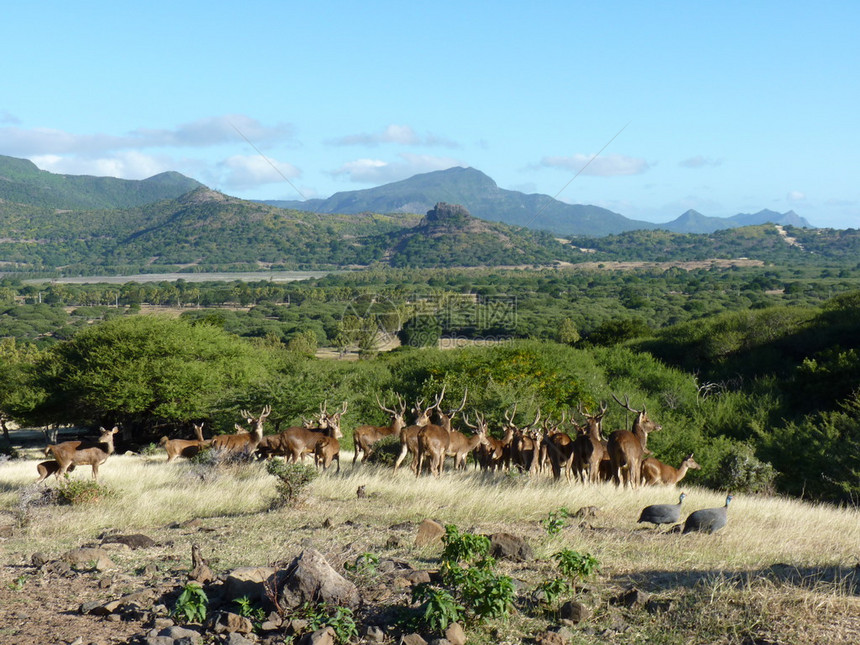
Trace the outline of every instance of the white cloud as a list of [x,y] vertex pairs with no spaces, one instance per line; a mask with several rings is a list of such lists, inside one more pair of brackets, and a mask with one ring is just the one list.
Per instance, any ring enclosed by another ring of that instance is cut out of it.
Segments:
[[259,155],[251,156],[236,155],[228,158],[218,164],[221,174],[219,184],[232,188],[245,189],[267,184],[280,183],[301,176],[300,170],[291,164],[274,160],[268,160]]
[[697,155],[686,159],[679,162],[679,166],[692,169],[707,167],[714,167],[722,165],[722,160],[717,160],[705,157],[701,155]]
[[103,176],[120,177],[128,179],[144,179],[163,172],[176,169],[175,162],[167,156],[154,156],[131,150],[118,152],[111,156],[99,157],[89,157],[67,156],[49,154],[32,156],[31,159],[36,166],[50,172],[62,174]]
[[380,132],[372,133],[363,133],[348,135],[329,141],[330,145],[343,146],[361,145],[373,147],[383,144],[394,144],[410,146],[432,146],[455,148],[460,147],[457,143],[444,138],[431,134],[422,137],[417,134],[411,126],[392,124]]
[[595,158],[594,155],[577,154],[572,156],[550,156],[542,158],[540,166],[547,167],[560,168],[585,175],[607,177],[642,174],[650,169],[650,165],[643,159],[620,155],[599,156]]
[[407,178],[417,174],[463,165],[455,159],[428,155],[404,154],[399,155],[401,161],[391,163],[376,159],[363,158],[346,163],[329,173],[336,177],[346,177],[350,182],[377,184],[387,183]]
[[104,133],[78,134],[47,128],[36,128],[6,127],[0,128],[0,150],[9,155],[27,157],[66,154],[95,155],[118,151],[168,147],[183,148],[198,148],[230,143],[235,144],[246,138],[258,146],[289,139],[294,135],[291,126],[284,124],[267,126],[252,118],[242,115],[224,115],[205,118],[182,124],[172,129],[139,128],[121,136]]
[[789,191],[786,197],[788,201],[795,202],[800,202],[806,200],[806,196],[803,192],[792,190],[794,191]]

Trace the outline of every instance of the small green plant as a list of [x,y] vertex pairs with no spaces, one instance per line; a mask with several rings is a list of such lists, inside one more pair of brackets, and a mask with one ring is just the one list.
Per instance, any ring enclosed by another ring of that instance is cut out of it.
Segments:
[[114,490],[93,480],[76,480],[67,478],[61,481],[56,489],[57,493],[57,504],[74,505],[93,504],[108,498],[115,496]]
[[453,595],[445,589],[434,587],[427,583],[423,583],[413,587],[412,602],[423,602],[423,622],[429,628],[435,631],[444,632],[451,623],[458,622],[463,619],[466,608],[457,602]]
[[305,603],[300,609],[299,614],[308,621],[308,630],[313,631],[327,627],[331,627],[334,631],[338,643],[347,643],[358,638],[358,629],[351,609],[344,607],[331,607],[324,603]]
[[195,622],[202,623],[206,618],[208,602],[208,597],[200,584],[190,582],[185,585],[176,602],[172,613],[176,617],[183,619],[187,622]]
[[540,593],[545,604],[550,606],[554,606],[560,598],[569,595],[572,591],[572,586],[567,580],[560,578],[554,578],[546,580],[537,587],[536,591]]
[[160,446],[155,443],[149,443],[141,449],[141,455],[145,457],[154,457],[160,453]]
[[467,533],[461,534],[455,525],[446,525],[445,529],[446,533],[442,538],[444,546],[442,555],[443,567],[447,564],[456,564],[463,561],[469,562],[484,557],[489,553],[490,545],[490,539],[484,536]]
[[550,511],[547,518],[543,520],[542,524],[546,532],[551,536],[559,533],[566,525],[566,521],[570,514],[567,508],[562,507],[554,511]]
[[375,578],[378,574],[377,568],[379,561],[379,557],[372,553],[363,553],[358,555],[353,563],[345,562],[343,566],[346,571],[351,574],[353,578],[365,581],[369,581]]
[[18,576],[8,583],[8,588],[13,591],[22,591],[26,583],[29,579],[29,575],[23,574]]
[[260,607],[255,607],[249,597],[244,596],[234,599],[234,602],[239,605],[239,615],[250,619],[256,622],[260,622],[266,617],[265,610]]
[[290,463],[277,459],[270,459],[266,465],[266,469],[269,474],[275,476],[279,480],[276,485],[278,496],[272,506],[291,506],[296,503],[302,492],[318,475],[318,471],[311,466],[299,463]]
[[593,555],[587,553],[583,554],[577,552],[569,549],[564,549],[552,555],[556,562],[561,573],[569,578],[584,578],[588,577],[597,571],[600,567],[599,562]]
[[487,537],[468,533],[460,533],[455,525],[448,525],[443,540],[444,546],[440,570],[442,584],[437,586],[427,583],[416,586],[413,592],[413,602],[421,602],[422,621],[430,629],[444,631],[449,623],[465,620],[480,621],[487,618],[505,617],[513,606],[515,591],[512,578],[494,573],[495,560],[489,556],[490,541]]

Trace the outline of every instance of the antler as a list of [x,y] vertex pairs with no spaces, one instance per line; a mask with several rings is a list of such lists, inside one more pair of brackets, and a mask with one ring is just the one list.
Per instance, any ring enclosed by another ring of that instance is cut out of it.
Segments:
[[514,405],[512,413],[509,416],[507,411],[505,411],[504,416],[506,420],[509,425],[513,426],[513,420],[515,416],[518,403],[519,402],[515,402]]
[[623,403],[618,399],[614,393],[612,393],[612,397],[618,404],[626,409],[631,412],[638,414],[641,412],[636,409],[631,407],[629,399],[629,395],[625,395],[625,402]]
[[376,395],[376,401],[379,408],[383,411],[393,415],[395,414],[395,410],[387,408],[383,405],[381,403],[379,399],[378,392]]

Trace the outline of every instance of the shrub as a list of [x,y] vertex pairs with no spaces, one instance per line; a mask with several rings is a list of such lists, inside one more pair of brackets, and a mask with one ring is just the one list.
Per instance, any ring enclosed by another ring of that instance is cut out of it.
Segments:
[[65,479],[59,483],[56,489],[58,504],[72,505],[93,504],[107,498],[113,497],[115,493],[112,489],[93,480],[81,480]]
[[313,480],[318,475],[318,471],[313,467],[305,464],[297,463],[290,463],[277,459],[267,460],[266,471],[277,478],[276,490],[278,495],[274,502],[272,507],[291,506],[297,502],[302,492]]
[[552,535],[558,534],[566,525],[566,520],[570,515],[567,508],[562,507],[555,511],[551,511],[546,519],[542,523],[547,534]]
[[564,549],[552,555],[556,562],[561,573],[569,578],[585,578],[593,574],[600,568],[599,561],[592,555],[588,553],[584,554],[568,549]]
[[390,435],[382,438],[373,444],[372,451],[369,458],[365,459],[368,464],[372,464],[390,467],[394,465],[401,449],[400,437],[397,435]]
[[752,448],[744,444],[735,444],[720,462],[714,477],[714,483],[723,489],[747,493],[773,493],[776,473],[772,465],[757,458],[754,454]]

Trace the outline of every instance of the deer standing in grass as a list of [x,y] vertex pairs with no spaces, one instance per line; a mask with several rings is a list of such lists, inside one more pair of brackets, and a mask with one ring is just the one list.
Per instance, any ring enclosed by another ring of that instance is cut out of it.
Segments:
[[[59,480],[60,464],[54,460],[40,462],[37,466],[37,470],[39,474],[39,478],[33,483],[40,483],[52,474]],[[72,472],[75,467],[74,462],[68,466],[67,472]]]
[[689,469],[700,469],[701,467],[693,458],[693,453],[683,460],[679,468],[675,468],[664,463],[652,457],[645,458],[642,464],[641,471],[641,475],[642,483],[646,485],[674,485],[683,479]]
[[633,422],[632,431],[622,430],[614,431],[609,437],[607,445],[613,480],[617,486],[625,486],[629,484],[631,488],[637,488],[641,479],[641,466],[644,455],[647,449],[647,439],[650,432],[661,430],[661,426],[648,418],[644,404],[642,410],[636,410],[630,406],[629,397],[625,395],[625,400],[623,404],[613,393],[613,397],[618,404],[636,415]]
[[504,431],[504,437],[499,439],[487,434],[487,445],[480,445],[475,449],[476,461],[482,470],[507,469],[510,464],[510,446],[513,439],[514,426],[513,421],[513,417],[516,411],[516,403],[513,409],[513,413],[506,410],[504,414],[506,422],[503,427]]
[[435,403],[427,408],[423,408],[423,399],[419,399],[413,407],[412,412],[414,416],[414,420],[412,424],[401,428],[399,435],[401,445],[401,449],[394,466],[394,472],[396,472],[402,463],[408,453],[412,455],[412,462],[411,467],[413,471],[417,473],[418,435],[421,429],[430,423],[430,416],[432,411],[440,405],[444,391],[444,387],[442,393],[437,397]]
[[304,457],[314,453],[317,444],[325,435],[334,439],[339,439],[343,437],[340,427],[341,418],[348,408],[348,401],[343,402],[341,411],[334,413],[327,413],[327,400],[320,406],[319,427],[309,428],[302,426],[290,427],[278,434],[270,437],[269,448],[272,454],[283,455],[287,461],[297,462],[304,461]]
[[575,440],[560,428],[565,422],[566,414],[563,412],[561,421],[557,424],[552,423],[548,418],[544,424],[544,437],[540,447],[541,470],[548,461],[550,465],[554,480],[559,480],[563,469],[567,482],[571,481],[571,469],[575,456]]
[[72,466],[91,465],[93,479],[97,481],[99,466],[105,462],[114,451],[114,436],[118,431],[118,427],[113,427],[110,431],[100,427],[100,435],[97,441],[87,440],[66,441],[62,443],[48,446],[45,450],[45,456],[52,456],[59,466],[56,475],[58,479],[69,471]]
[[535,419],[531,424],[522,428],[514,428],[511,446],[511,461],[513,465],[531,474],[537,473],[539,462],[539,449],[542,438],[542,430],[537,427],[542,413],[538,410]]
[[602,433],[602,421],[607,411],[608,407],[606,403],[602,403],[599,411],[593,414],[579,403],[578,410],[585,420],[584,431],[575,439],[574,458],[572,466],[575,475],[583,482],[587,481],[594,483],[600,482],[600,463],[605,458],[609,459]]
[[252,428],[249,432],[241,432],[231,435],[219,435],[212,438],[211,445],[215,448],[232,453],[238,453],[250,456],[255,452],[263,437],[263,424],[271,412],[271,407],[267,404],[256,418],[246,410],[239,411],[241,415],[247,419]]
[[317,468],[327,469],[333,460],[337,461],[337,471],[339,474],[340,468],[340,461],[339,457],[340,445],[338,439],[333,436],[326,435],[320,438],[314,446],[314,461]]
[[[456,452],[451,453],[451,445],[453,432],[452,427],[453,417],[464,409],[467,395],[464,391],[464,397],[459,407],[443,412],[437,402],[436,409],[436,423],[430,423],[420,429],[417,436],[417,466],[415,471],[416,477],[420,474],[424,459],[427,459],[431,474],[438,477],[444,468],[444,460],[447,455],[456,456]],[[460,433],[456,433],[461,436],[455,440],[457,449],[461,448],[466,437]],[[438,400],[440,404],[445,391],[443,387],[443,392]]]
[[167,454],[167,464],[179,457],[190,458],[198,454],[201,449],[209,445],[209,441],[205,440],[202,433],[203,423],[199,424],[192,424],[197,439],[193,440],[177,439],[170,439],[166,436],[161,438],[159,445],[164,448]]
[[360,451],[362,454],[362,463],[370,456],[374,444],[384,437],[398,434],[405,425],[406,403],[398,394],[397,396],[399,407],[390,409],[382,405],[377,394],[377,404],[382,411],[386,412],[393,417],[390,425],[381,427],[368,425],[358,426],[353,432],[354,449],[353,465],[357,460]]

